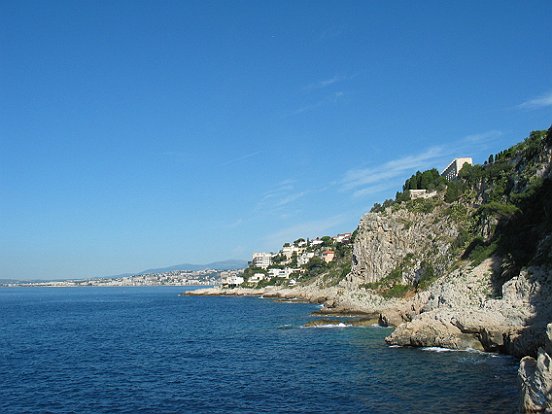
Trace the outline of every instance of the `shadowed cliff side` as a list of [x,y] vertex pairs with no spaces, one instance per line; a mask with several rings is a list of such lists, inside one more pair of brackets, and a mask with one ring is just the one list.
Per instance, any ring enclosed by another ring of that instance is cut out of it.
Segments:
[[[385,300],[380,305],[382,322],[399,325],[387,339],[388,343],[409,346],[438,346],[452,348],[470,348],[508,353],[520,357],[528,355],[539,359],[524,359],[520,371],[524,393],[522,409],[528,412],[544,411],[551,404],[550,357],[542,348],[547,340],[546,327],[552,316],[552,128],[547,131],[534,131],[521,143],[490,157],[484,165],[464,166],[457,180],[449,183],[446,190],[427,200],[410,200],[400,193],[394,202],[388,201],[362,218],[353,250],[353,264],[351,274],[340,284],[344,288],[368,292]],[[395,307],[385,306],[392,297]]]

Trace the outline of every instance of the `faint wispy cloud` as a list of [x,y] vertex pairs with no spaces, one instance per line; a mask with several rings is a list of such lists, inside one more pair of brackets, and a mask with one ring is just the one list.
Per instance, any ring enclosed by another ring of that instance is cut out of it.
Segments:
[[447,147],[447,153],[453,157],[466,156],[474,156],[489,150],[504,136],[504,132],[497,130],[491,130],[489,131],[468,135],[456,141],[452,141]]
[[314,91],[325,88],[338,83],[348,81],[353,79],[357,77],[360,73],[360,72],[349,75],[336,75],[332,77],[308,84],[302,88],[305,91]]
[[256,151],[254,152],[248,153],[237,157],[232,159],[227,160],[224,162],[219,165],[221,166],[226,166],[237,163],[256,156],[262,153],[262,151]]
[[526,101],[516,106],[520,109],[531,110],[539,109],[545,107],[552,106],[552,91],[535,98]]
[[286,196],[277,201],[273,206],[276,208],[285,206],[303,197],[303,196],[307,193],[303,191],[301,192],[294,193]]
[[293,115],[297,115],[306,112],[311,111],[320,107],[330,104],[334,104],[340,101],[345,95],[345,93],[341,91],[338,91],[312,104],[307,105],[300,108],[293,112]]
[[474,134],[469,135],[464,137],[462,140],[463,141],[474,143],[493,141],[502,136],[504,134],[500,131],[496,130],[491,130],[486,132]]
[[339,82],[347,80],[349,78],[345,77],[336,75],[334,77],[316,82],[310,84],[304,87],[303,90],[311,91],[312,90],[322,89],[329,86]]
[[389,181],[382,183],[368,186],[361,189],[353,192],[353,197],[358,198],[378,194],[384,191],[392,190],[392,189],[396,188],[396,183],[393,181]]
[[287,179],[279,183],[270,190],[263,194],[255,209],[258,212],[268,212],[272,213],[278,211],[305,196],[309,191],[300,191],[295,188],[295,180]]
[[287,227],[265,236],[263,240],[267,245],[274,246],[281,246],[283,242],[297,239],[299,237],[307,237],[311,238],[323,235],[346,221],[347,217],[343,214],[341,214],[322,219],[305,222]]
[[445,153],[442,147],[432,147],[417,155],[412,155],[389,161],[381,165],[374,167],[358,169],[353,169],[346,172],[341,182],[342,191],[355,191],[354,196],[360,196],[379,191],[387,188],[385,183],[393,179],[407,174],[418,169],[427,167],[435,164],[438,160],[442,159]]
[[292,179],[288,179],[278,182],[274,187],[267,191],[263,193],[262,201],[273,199],[278,197],[294,189],[296,181]]

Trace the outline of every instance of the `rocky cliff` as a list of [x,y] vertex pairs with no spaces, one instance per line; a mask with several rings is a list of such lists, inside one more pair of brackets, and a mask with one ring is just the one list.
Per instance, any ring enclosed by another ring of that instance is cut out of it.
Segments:
[[[293,289],[278,289],[264,294],[275,297],[294,297],[325,304],[325,311],[362,312],[379,316],[380,323],[397,326],[395,331],[386,339],[388,343],[406,346],[437,346],[451,348],[467,348],[512,354],[523,359],[520,368],[520,378],[523,385],[522,409],[527,412],[550,410],[552,405],[551,338],[552,304],[552,128],[547,131],[533,132],[526,140],[490,158],[485,165],[465,166],[456,180],[436,189],[436,196],[429,199],[408,200],[407,191],[362,217],[354,241],[351,272],[337,284],[327,286],[322,276]],[[418,173],[406,182],[410,185],[420,176],[432,176]]]
[[[368,213],[361,219],[354,246],[352,271],[339,287],[363,293],[373,306],[361,305],[381,313],[380,320],[397,326],[394,332],[386,339],[388,343],[406,346],[436,346],[452,348],[470,348],[508,353],[520,357],[529,356],[523,359],[520,368],[523,391],[522,409],[527,412],[537,412],[552,408],[551,332],[552,304],[552,128],[546,132],[535,132],[523,142],[497,155],[487,165],[464,168],[459,179],[433,199],[395,202],[376,212]],[[330,306],[350,307],[349,294],[343,293],[338,299],[329,301]],[[379,296],[385,300],[370,299]]]
[[367,213],[361,219],[353,248],[353,263],[349,281],[358,284],[378,282],[394,271],[400,270],[403,283],[411,284],[420,279],[424,271],[429,265],[439,274],[445,272],[450,266],[454,258],[453,251],[453,245],[459,234],[458,223],[448,214],[448,209],[443,207],[434,200],[421,200],[417,203],[412,203],[404,207],[397,205],[379,213]]

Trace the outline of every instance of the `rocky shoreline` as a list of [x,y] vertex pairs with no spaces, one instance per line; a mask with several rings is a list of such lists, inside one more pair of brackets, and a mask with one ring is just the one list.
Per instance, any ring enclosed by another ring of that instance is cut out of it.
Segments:
[[363,315],[378,319],[380,325],[397,327],[386,340],[389,344],[405,346],[438,347],[457,349],[473,348],[482,351],[508,353],[520,358],[527,355],[537,357],[539,345],[544,343],[547,322],[552,319],[552,311],[545,303],[552,294],[550,275],[541,269],[533,268],[523,272],[503,285],[501,299],[492,299],[482,293],[491,288],[490,273],[496,259],[490,258],[474,268],[466,266],[445,277],[426,291],[419,292],[410,298],[385,299],[374,292],[346,282],[328,288],[316,283],[292,288],[272,287],[258,289],[250,288],[237,288],[231,289],[215,288],[201,289],[185,292],[188,296],[259,296],[280,300],[304,301],[323,305],[319,315]]
[[362,314],[377,318],[378,324],[397,327],[385,340],[391,345],[477,350],[510,354],[521,359],[519,375],[522,386],[521,411],[526,412],[552,412],[552,300],[552,127],[547,131],[535,131],[524,141],[500,153],[482,166],[464,166],[456,181],[447,183],[447,192],[436,193],[430,200],[412,200],[407,193],[413,182],[422,185],[424,173],[428,178],[432,171],[412,175],[394,201],[388,200],[362,217],[354,236],[350,271],[344,267],[341,279],[325,278],[323,274],[316,274],[300,285],[292,288],[238,289],[214,289],[189,292],[194,295],[253,295],[284,300],[300,300],[324,305],[319,314]]
[[[436,283],[428,290],[408,298],[386,299],[353,283],[345,281],[337,286],[326,287],[317,282],[292,288],[272,287],[259,289],[247,288],[224,289],[220,288],[199,289],[182,293],[189,296],[257,296],[276,300],[309,302],[324,305],[315,315],[321,318],[310,323],[309,327],[344,324],[354,326],[368,326],[376,324],[383,326],[394,326],[395,330],[385,340],[390,345],[421,347],[439,347],[455,349],[469,349],[510,354],[522,359],[519,374],[522,385],[521,408],[523,412],[541,412],[552,407],[550,402],[552,393],[552,324],[547,326],[547,321],[552,320],[552,310],[546,305],[552,294],[552,276],[545,269],[529,268],[503,285],[501,299],[493,299],[483,294],[491,285],[490,277],[495,258],[490,258],[474,268],[468,266],[456,270]],[[352,318],[345,323],[341,318],[327,319],[327,315]],[[546,348],[540,347],[546,341]]]

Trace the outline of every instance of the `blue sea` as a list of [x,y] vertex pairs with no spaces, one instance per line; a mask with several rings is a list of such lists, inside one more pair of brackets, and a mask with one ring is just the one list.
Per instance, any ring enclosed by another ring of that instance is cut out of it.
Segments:
[[227,297],[178,297],[185,288],[172,287],[124,288],[24,288],[0,289],[0,413],[448,413],[516,413],[518,393],[516,378],[517,361],[510,357],[468,352],[452,352],[388,347],[383,340],[392,330],[378,327],[338,328],[302,328],[319,307],[309,304],[281,303],[259,298]]

